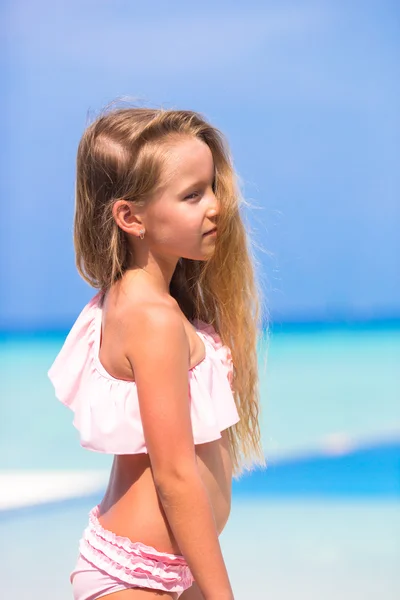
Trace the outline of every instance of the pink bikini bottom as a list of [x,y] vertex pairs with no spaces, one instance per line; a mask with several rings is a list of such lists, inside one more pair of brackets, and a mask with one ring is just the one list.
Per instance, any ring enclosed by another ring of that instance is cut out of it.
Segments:
[[89,524],[85,530],[79,546],[80,551],[76,565],[70,576],[73,589],[74,600],[95,600],[108,594],[126,589],[138,587],[177,593],[175,598],[179,598],[183,591],[191,586],[194,580],[190,570],[183,556],[160,552],[155,549],[140,542],[133,542],[129,538],[120,536],[102,528],[98,520],[99,506],[95,506],[89,513]]

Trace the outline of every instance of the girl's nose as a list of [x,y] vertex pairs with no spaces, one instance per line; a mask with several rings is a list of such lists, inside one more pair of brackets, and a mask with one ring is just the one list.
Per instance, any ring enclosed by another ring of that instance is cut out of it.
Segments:
[[219,202],[217,198],[213,192],[211,195],[211,199],[210,203],[209,212],[210,215],[217,215],[219,211]]

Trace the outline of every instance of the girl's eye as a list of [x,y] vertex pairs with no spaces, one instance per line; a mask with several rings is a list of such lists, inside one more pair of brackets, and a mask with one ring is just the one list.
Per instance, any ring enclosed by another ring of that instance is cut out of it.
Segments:
[[199,194],[196,192],[193,193],[185,197],[185,199],[190,199],[194,196],[196,196]]

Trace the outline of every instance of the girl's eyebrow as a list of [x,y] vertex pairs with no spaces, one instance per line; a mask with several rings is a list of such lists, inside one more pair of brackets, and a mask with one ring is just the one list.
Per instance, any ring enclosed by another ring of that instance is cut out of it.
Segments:
[[[191,189],[197,186],[200,186],[207,185],[207,182],[204,180],[196,180],[191,183],[191,184],[187,186],[178,193],[181,194],[185,193]],[[215,177],[216,176],[213,176],[211,184],[212,182],[213,184]]]

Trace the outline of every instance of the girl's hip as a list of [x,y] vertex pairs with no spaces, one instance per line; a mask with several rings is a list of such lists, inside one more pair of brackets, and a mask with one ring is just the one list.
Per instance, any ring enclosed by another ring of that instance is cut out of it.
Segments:
[[94,600],[110,593],[134,587],[148,588],[177,594],[175,598],[179,597],[183,591],[191,586],[194,580],[190,570],[183,556],[160,552],[155,549],[140,542],[135,542],[123,536],[118,536],[112,532],[104,529],[98,521],[99,506],[95,506],[89,513],[89,523],[83,534],[79,547],[80,551],[76,565],[70,576],[75,600]]

